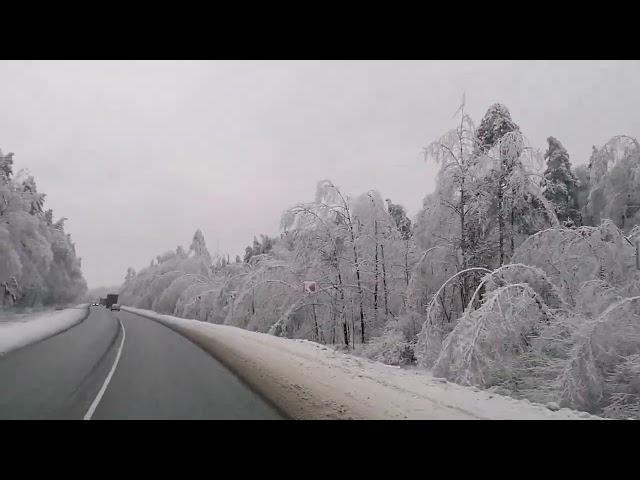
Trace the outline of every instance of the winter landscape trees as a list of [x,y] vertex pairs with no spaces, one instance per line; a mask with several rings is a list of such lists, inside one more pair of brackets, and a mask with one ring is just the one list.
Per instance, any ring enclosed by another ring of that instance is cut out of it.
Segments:
[[560,141],[550,136],[547,140],[549,146],[545,156],[547,163],[547,167],[544,173],[544,195],[554,206],[559,221],[569,226],[577,226],[581,224],[581,217],[578,207],[578,202],[577,198],[578,190],[578,180],[572,171],[568,153]]
[[33,307],[43,305],[64,304],[78,299],[86,290],[86,283],[82,275],[80,259],[76,257],[75,247],[69,235],[64,232],[64,217],[54,222],[52,209],[44,211],[45,194],[38,192],[34,178],[23,170],[13,175],[13,153],[3,155],[0,150],[0,307]]
[[[479,212],[483,212],[480,234],[475,238],[487,254],[473,258],[472,263],[446,261],[441,264],[456,267],[445,283],[425,284],[426,317],[415,350],[420,365],[431,368],[435,374],[460,383],[495,389],[507,394],[615,416],[636,415],[639,401],[637,388],[615,382],[637,368],[638,340],[630,330],[627,343],[615,339],[621,335],[612,328],[601,334],[597,353],[607,349],[607,358],[599,362],[591,340],[586,345],[583,337],[603,322],[609,308],[623,308],[631,331],[637,320],[632,301],[637,275],[634,244],[620,229],[632,229],[629,218],[635,215],[632,187],[638,165],[637,144],[625,137],[616,137],[594,153],[581,185],[571,169],[567,152],[559,141],[550,136],[546,153],[547,167],[539,182],[535,150],[531,152],[527,161],[520,134],[504,107],[492,106],[476,132],[477,173],[468,184],[479,181],[480,191],[493,192],[488,202],[482,203],[482,194],[477,195]],[[446,196],[441,203],[430,199],[428,212],[421,213],[422,219],[434,221],[434,228],[420,227],[431,244],[443,215],[434,214],[439,205],[452,205]],[[449,249],[449,258],[463,258],[462,234],[453,234],[440,240],[444,250]],[[614,209],[605,199],[618,198],[618,206]],[[463,223],[456,232],[468,233]],[[583,218],[594,226],[580,226]],[[458,291],[462,301],[455,301]]]
[[587,225],[596,225],[603,219],[607,218],[611,220],[623,231],[628,232],[640,222],[640,145],[636,139],[623,135],[612,137],[602,148],[594,148],[588,167],[588,193],[587,202],[584,207]]
[[[130,269],[121,290],[121,302],[136,307],[293,338],[309,339],[395,365],[416,364],[458,383],[494,389],[507,394],[614,417],[639,416],[640,391],[636,382],[640,355],[638,296],[640,284],[637,242],[640,238],[640,149],[636,139],[618,135],[594,151],[587,165],[573,169],[568,152],[559,140],[549,135],[545,154],[532,147],[505,105],[493,104],[476,126],[462,104],[454,127],[425,148],[425,160],[439,166],[435,190],[425,197],[422,208],[412,221],[404,208],[373,190],[351,197],[329,180],[318,182],[314,200],[293,205],[282,214],[280,237],[259,236],[235,262],[209,254],[202,234],[198,229],[188,252],[180,247],[154,259],[151,265],[137,273]],[[38,212],[39,199],[28,184],[25,188],[26,209]]]

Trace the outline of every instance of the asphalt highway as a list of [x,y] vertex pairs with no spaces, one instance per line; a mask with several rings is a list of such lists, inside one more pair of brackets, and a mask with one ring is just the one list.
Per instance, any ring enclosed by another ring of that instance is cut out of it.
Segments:
[[0,419],[77,419],[94,420],[117,419],[282,419],[282,415],[264,399],[250,389],[213,357],[179,334],[149,319],[122,311],[108,311],[104,307],[92,306],[86,319],[79,324],[50,338],[0,357]]

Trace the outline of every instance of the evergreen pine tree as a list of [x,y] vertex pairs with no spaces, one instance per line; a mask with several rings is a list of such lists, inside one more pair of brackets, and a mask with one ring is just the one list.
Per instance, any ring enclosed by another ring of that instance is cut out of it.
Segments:
[[547,162],[547,167],[544,173],[544,196],[554,204],[558,220],[568,226],[575,226],[581,224],[581,216],[577,206],[578,181],[571,169],[571,164],[569,160],[569,154],[560,141],[553,137],[547,139],[549,145],[544,157]]

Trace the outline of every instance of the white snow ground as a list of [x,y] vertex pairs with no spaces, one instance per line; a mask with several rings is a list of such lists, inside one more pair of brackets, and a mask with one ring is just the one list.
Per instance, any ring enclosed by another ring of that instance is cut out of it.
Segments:
[[588,413],[564,409],[553,411],[544,406],[450,383],[442,379],[433,378],[428,372],[403,369],[338,352],[313,342],[287,339],[231,327],[159,314],[152,311],[128,307],[122,309],[155,320],[180,333],[210,353],[277,406],[290,417],[296,419],[566,419],[598,419]]
[[43,308],[37,307],[30,309],[22,309],[17,311],[9,310],[0,310],[0,324],[3,323],[22,322],[31,321],[37,318],[41,315],[46,314],[51,312],[51,310]]
[[83,320],[87,314],[88,304],[82,304],[75,307],[58,311],[53,311],[39,312],[32,315],[20,316],[13,321],[4,322],[0,322],[0,356],[22,347],[32,344],[57,334],[75,325]]

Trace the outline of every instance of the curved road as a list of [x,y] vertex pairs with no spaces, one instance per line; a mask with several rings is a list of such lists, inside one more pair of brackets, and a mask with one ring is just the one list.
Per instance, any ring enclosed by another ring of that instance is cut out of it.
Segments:
[[111,312],[101,307],[91,307],[88,317],[75,327],[45,340],[0,357],[0,419],[283,419],[279,412],[250,389],[216,360],[181,335],[149,319],[125,312]]

